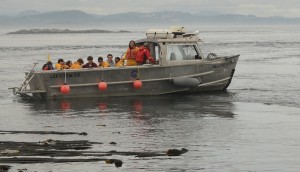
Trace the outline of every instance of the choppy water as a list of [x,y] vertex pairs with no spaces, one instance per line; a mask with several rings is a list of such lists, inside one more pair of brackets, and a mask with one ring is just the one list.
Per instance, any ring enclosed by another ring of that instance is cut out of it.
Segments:
[[[42,102],[25,101],[13,95],[7,88],[20,85],[24,78],[24,72],[29,70],[34,62],[39,62],[39,68],[47,59],[47,55],[51,54],[53,61],[61,57],[67,60],[75,60],[79,57],[85,58],[89,55],[96,57],[111,53],[115,56],[120,56],[125,50],[129,40],[144,37],[143,30],[128,34],[98,34],[32,35],[6,35],[4,31],[0,31],[0,78],[1,82],[0,91],[0,130],[51,131],[66,131],[87,132],[89,136],[69,135],[7,134],[0,134],[0,141],[43,141],[47,139],[70,140],[86,140],[104,143],[93,147],[95,151],[157,151],[164,152],[171,148],[187,148],[189,152],[177,157],[170,157],[166,156],[158,157],[112,156],[123,161],[123,166],[119,168],[100,162],[24,164],[10,164],[14,170],[26,168],[30,171],[248,171],[299,171],[300,137],[300,87],[300,50],[300,27],[296,26],[258,26],[254,27],[198,27],[204,42],[203,46],[205,54],[212,51],[218,54],[241,54],[232,83],[226,93],[187,95],[172,95],[153,97],[129,97],[102,99],[61,100]],[[110,142],[116,142],[118,145],[111,145]]]

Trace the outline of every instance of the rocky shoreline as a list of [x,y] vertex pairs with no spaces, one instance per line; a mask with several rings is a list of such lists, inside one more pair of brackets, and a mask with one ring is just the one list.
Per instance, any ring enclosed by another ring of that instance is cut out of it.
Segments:
[[[6,172],[10,170],[13,166],[18,166],[21,164],[52,163],[59,163],[82,162],[103,162],[106,164],[114,164],[116,168],[122,167],[123,161],[119,159],[112,158],[117,155],[121,158],[124,156],[133,156],[137,158],[154,157],[159,157],[163,160],[164,159],[171,159],[167,157],[175,156],[179,156],[189,151],[185,148],[179,149],[170,149],[166,151],[163,150],[139,152],[126,151],[106,150],[100,151],[101,145],[106,144],[99,142],[93,142],[86,140],[73,140],[69,141],[63,140],[56,140],[48,139],[44,141],[33,142],[11,141],[0,141],[0,172]],[[34,134],[49,135],[49,137],[52,135],[82,135],[79,137],[83,137],[89,135],[85,132],[69,132],[47,131],[14,131],[0,130],[0,135],[21,134]],[[111,142],[107,144],[113,145],[117,145],[117,142]],[[98,144],[98,150],[96,151],[92,149]],[[20,171],[25,171],[23,170],[17,170]]]
[[118,31],[102,30],[95,29],[87,30],[78,30],[60,29],[22,29],[17,31],[11,32],[6,33],[9,34],[60,34],[77,33],[130,33],[130,31],[122,30]]

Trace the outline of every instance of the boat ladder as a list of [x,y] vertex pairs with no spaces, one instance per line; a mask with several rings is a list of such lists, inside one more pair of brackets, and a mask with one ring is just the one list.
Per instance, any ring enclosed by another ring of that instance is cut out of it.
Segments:
[[20,87],[16,87],[10,88],[8,88],[13,90],[13,94],[15,95],[18,94],[22,96],[23,97],[30,97],[32,96],[28,95],[28,93],[32,93],[32,91],[27,90],[27,87],[29,83],[32,79],[34,76],[33,71],[34,73],[34,69],[38,63],[32,63],[34,64],[31,70],[26,74],[24,82],[22,83]]

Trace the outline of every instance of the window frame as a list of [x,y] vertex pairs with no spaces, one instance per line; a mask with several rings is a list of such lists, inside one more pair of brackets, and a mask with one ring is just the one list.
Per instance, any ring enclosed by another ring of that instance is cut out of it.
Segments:
[[[177,43],[175,44],[171,44],[167,45],[166,54],[166,60],[167,62],[174,61],[184,61],[197,60],[201,59],[202,55],[203,54],[199,51],[198,44],[191,44],[181,43]],[[189,50],[192,46],[193,53],[189,53],[193,55],[188,55],[186,51],[185,46],[189,48]],[[196,56],[196,55],[200,57],[199,59],[195,58]],[[178,49],[174,51],[174,48],[176,48]],[[188,58],[189,56],[193,58]],[[173,56],[171,59],[171,55]],[[173,48],[172,49],[172,50],[169,49]],[[175,54],[175,58],[174,56]]]

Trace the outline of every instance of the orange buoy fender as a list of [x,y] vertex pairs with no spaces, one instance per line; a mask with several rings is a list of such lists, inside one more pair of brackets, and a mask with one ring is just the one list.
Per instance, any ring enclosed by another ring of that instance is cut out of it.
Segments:
[[103,91],[107,89],[107,83],[103,81],[102,81],[98,83],[98,86],[99,90]]
[[138,79],[136,79],[133,84],[134,88],[136,89],[140,89],[142,86],[142,81]]
[[64,94],[69,94],[70,90],[70,86],[65,83],[65,84],[62,85],[60,89],[61,93]]

